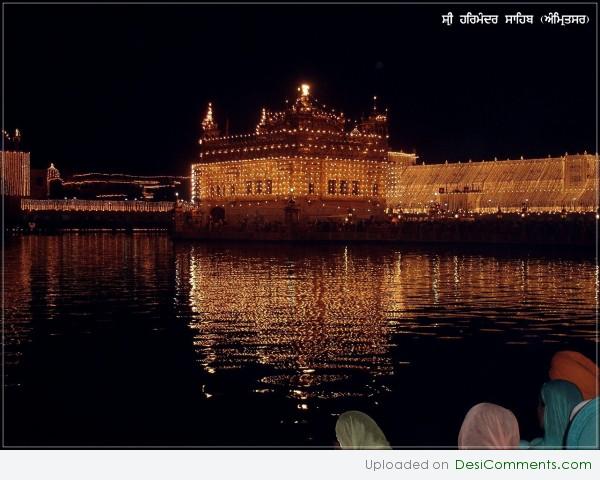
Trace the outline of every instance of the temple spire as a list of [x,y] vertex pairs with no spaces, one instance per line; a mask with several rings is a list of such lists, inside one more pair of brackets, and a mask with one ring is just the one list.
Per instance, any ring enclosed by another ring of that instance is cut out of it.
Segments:
[[267,118],[267,112],[266,108],[263,107],[261,111],[261,114],[259,122],[256,129],[256,133],[260,133],[262,126],[263,128],[266,124]]
[[216,123],[213,117],[213,113],[212,102],[209,101],[206,114],[202,122],[203,137],[214,137],[219,136],[220,132]]
[[310,91],[310,85],[306,83],[299,85],[298,90],[300,94],[296,102],[297,105],[304,109],[310,109],[312,101]]

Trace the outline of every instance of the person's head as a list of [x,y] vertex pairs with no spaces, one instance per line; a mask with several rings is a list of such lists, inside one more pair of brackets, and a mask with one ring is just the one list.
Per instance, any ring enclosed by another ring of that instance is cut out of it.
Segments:
[[599,420],[600,396],[594,399],[586,402],[575,414],[567,431],[565,444],[567,449],[596,449],[600,448],[599,430],[600,428]]
[[552,380],[565,380],[577,385],[585,400],[599,396],[599,378],[600,376],[598,366],[591,360],[578,352],[570,351],[559,351],[552,358],[548,377]]
[[460,430],[458,438],[458,445],[459,449],[512,449],[518,447],[520,439],[519,426],[515,415],[509,410],[495,404],[489,403],[480,403],[471,408],[466,415]]
[[390,445],[382,431],[372,418],[360,411],[347,411],[338,418],[335,429],[337,440],[342,449],[389,449]]
[[542,387],[540,397],[540,405],[539,409],[541,425],[544,430],[544,444],[547,446],[562,447],[564,440],[564,435],[569,423],[569,416],[576,405],[582,401],[582,395],[578,388],[570,382],[562,380],[553,380],[545,383]]

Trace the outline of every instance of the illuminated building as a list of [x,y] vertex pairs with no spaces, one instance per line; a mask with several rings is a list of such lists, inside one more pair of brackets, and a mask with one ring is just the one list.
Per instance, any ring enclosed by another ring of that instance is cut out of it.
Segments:
[[147,176],[113,173],[91,173],[75,174],[63,179],[53,163],[48,170],[47,180],[48,184],[48,196],[55,199],[70,198],[93,200],[109,200],[113,201],[126,200],[167,201],[173,202],[178,199],[186,199],[190,190],[189,183],[189,177],[173,176]]
[[2,151],[2,191],[5,196],[20,197],[27,197],[30,193],[30,156],[29,152]]
[[48,183],[54,180],[60,180],[60,174],[59,170],[55,167],[53,163],[51,163],[49,168],[47,170],[47,181]]
[[241,135],[222,136],[215,119],[213,105],[209,104],[202,126],[200,161],[192,165],[192,198],[201,219],[225,218],[228,222],[282,220],[286,218],[285,211],[292,205],[298,220],[330,219],[346,221],[363,218],[382,218],[384,211],[426,213],[436,210],[490,213],[498,211],[557,211],[561,210],[592,211],[598,209],[598,156],[587,154],[545,158],[427,165],[417,163],[417,154],[389,151],[387,114],[374,107],[370,115],[350,129],[343,114],[326,109],[313,98],[308,85],[301,85],[296,101],[283,111],[273,112],[263,108],[255,132]]
[[349,215],[359,218],[377,217],[384,214],[389,164],[387,114],[374,107],[370,115],[350,129],[343,113],[338,113],[322,105],[312,96],[308,85],[301,85],[296,101],[282,111],[262,110],[255,132],[241,135],[222,136],[214,117],[213,107],[210,103],[202,125],[203,134],[200,143],[200,161],[192,166],[192,201],[209,216],[235,221],[254,220],[284,220],[286,207],[294,209],[299,219],[343,218]]
[[1,169],[2,194],[7,197],[26,197],[30,195],[30,153],[20,151],[21,135],[18,128],[12,136],[7,132],[3,130],[2,168]]
[[59,171],[52,162],[47,170],[46,182],[47,188],[47,196],[50,197],[56,194],[62,194],[62,181]]
[[397,163],[394,175],[397,180],[390,190],[387,200],[388,206],[397,211],[426,213],[431,210],[432,206],[439,205],[442,210],[456,211],[463,210],[491,214],[499,209],[505,211],[557,211],[561,210],[592,211],[598,209],[598,155],[582,154],[550,158],[491,161],[427,165],[423,164]]
[[164,213],[173,211],[174,202],[168,202],[127,201],[117,200],[114,201],[106,200],[52,199],[47,200],[31,199],[21,199],[21,210],[26,213],[50,211],[63,212],[124,212],[147,213]]

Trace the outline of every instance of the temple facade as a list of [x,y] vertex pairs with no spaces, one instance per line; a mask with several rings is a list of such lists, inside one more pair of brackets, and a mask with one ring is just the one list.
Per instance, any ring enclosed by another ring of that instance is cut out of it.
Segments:
[[240,135],[221,135],[210,103],[202,123],[199,161],[191,166],[192,202],[201,221],[225,220],[229,223],[287,221],[292,217],[294,221],[384,219],[395,213],[468,212],[481,213],[530,211],[534,212],[593,211],[598,210],[598,156],[587,153],[535,159],[504,160],[428,165],[419,162],[416,154],[389,150],[387,112],[378,110],[375,103],[369,116],[352,125],[343,114],[326,108],[312,96],[308,85],[302,85],[295,101],[281,111],[262,110],[254,132]]
[[214,218],[225,218],[234,222],[249,219],[272,221],[283,220],[286,212],[292,210],[299,220],[334,218],[370,218],[384,215],[389,175],[387,114],[374,106],[370,115],[350,129],[345,115],[324,107],[312,96],[308,85],[302,85],[295,101],[281,112],[263,109],[255,131],[246,135],[222,136],[214,117],[213,108],[210,103],[203,122],[199,162],[192,165],[192,201]]
[[394,175],[397,180],[388,191],[387,204],[394,212],[428,213],[432,210],[451,211],[463,211],[479,213],[492,213],[497,211],[516,212],[520,211],[543,212],[575,211],[584,212],[595,211],[598,207],[598,155],[583,154],[533,159],[503,160],[425,165],[413,163],[397,164]]

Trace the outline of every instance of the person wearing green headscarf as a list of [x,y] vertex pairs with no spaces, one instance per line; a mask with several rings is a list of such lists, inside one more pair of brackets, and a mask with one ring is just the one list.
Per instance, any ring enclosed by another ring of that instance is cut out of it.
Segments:
[[575,406],[583,400],[582,394],[576,386],[570,382],[563,380],[553,380],[545,383],[542,387],[540,397],[540,403],[538,407],[538,413],[541,425],[544,431],[544,436],[533,440],[527,444],[524,442],[520,443],[524,448],[535,449],[562,449],[564,446],[564,441],[565,433],[569,424],[570,415]]
[[599,433],[600,427],[599,421],[600,397],[596,397],[595,399],[587,401],[575,414],[568,429],[566,436],[566,449],[600,449]]

